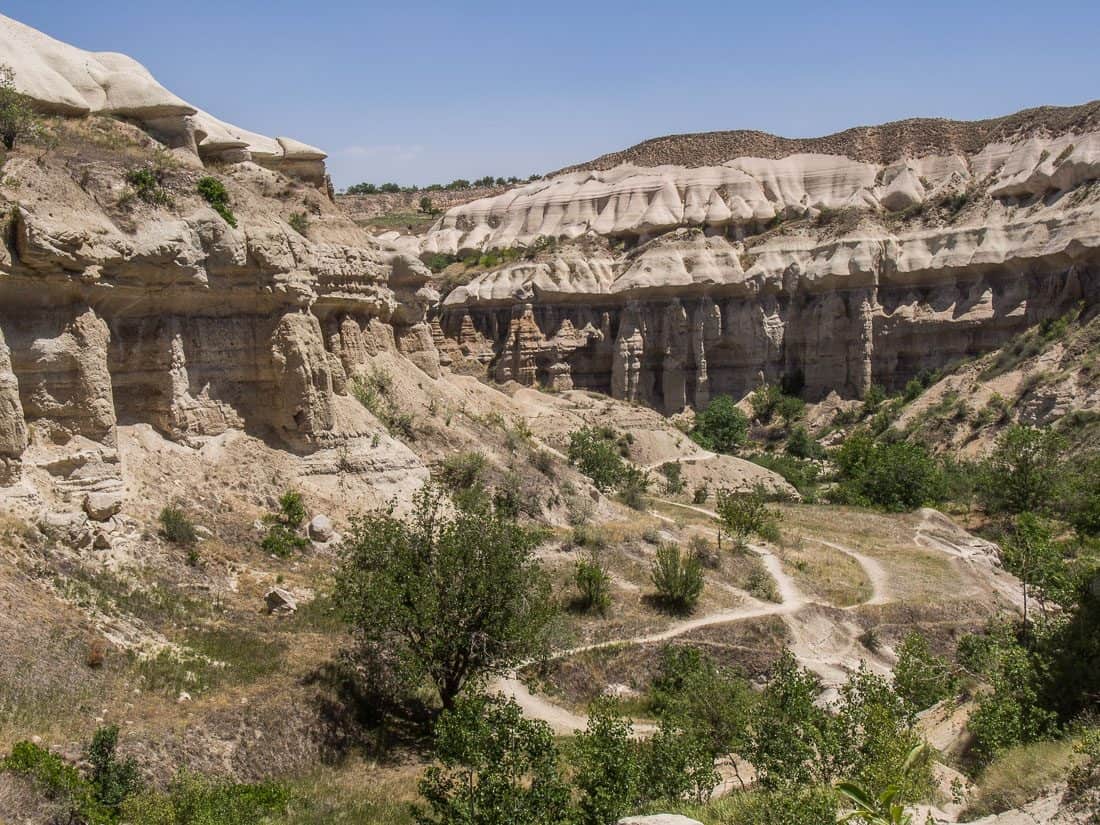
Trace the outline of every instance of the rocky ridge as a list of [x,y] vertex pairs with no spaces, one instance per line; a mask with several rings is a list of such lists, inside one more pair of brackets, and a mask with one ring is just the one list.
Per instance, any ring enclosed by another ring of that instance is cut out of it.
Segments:
[[[837,154],[801,153],[777,157],[738,157],[707,167],[619,165],[609,170],[571,171],[448,211],[419,245],[421,256],[537,245],[554,238],[558,248],[481,275],[447,295],[439,327],[452,352],[490,363],[497,377],[564,388],[578,386],[652,404],[669,413],[705,403],[716,391],[741,396],[762,381],[801,377],[810,396],[861,396],[873,382],[898,387],[921,371],[988,351],[1035,322],[1061,313],[1076,301],[1095,302],[1100,241],[1100,137],[1093,104],[1073,110],[1033,110],[969,131],[969,141],[1012,134],[973,153],[908,155],[908,142],[888,152],[889,162],[860,161],[862,143],[829,139]],[[954,146],[959,125],[931,122],[922,128],[946,130],[937,140]],[[1050,133],[1065,120],[1066,132]]]

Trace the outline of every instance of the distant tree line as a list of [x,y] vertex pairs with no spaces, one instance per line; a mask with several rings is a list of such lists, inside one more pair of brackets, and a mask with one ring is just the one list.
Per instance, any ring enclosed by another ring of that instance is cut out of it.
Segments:
[[465,179],[457,179],[445,184],[435,183],[425,186],[403,186],[394,182],[389,182],[378,184],[363,182],[350,186],[345,190],[345,194],[356,195],[411,193],[422,191],[459,191],[477,188],[486,188],[513,185],[525,182],[532,182],[539,179],[542,175],[534,174],[525,180],[515,176],[506,178],[502,177],[486,176],[472,181]]

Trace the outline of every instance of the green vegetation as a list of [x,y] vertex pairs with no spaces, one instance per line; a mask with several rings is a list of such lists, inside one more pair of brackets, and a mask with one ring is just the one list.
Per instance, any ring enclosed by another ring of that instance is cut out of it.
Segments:
[[[473,181],[462,179],[457,179],[446,184],[436,183],[420,187],[416,186],[405,186],[392,182],[377,184],[365,182],[350,186],[345,190],[345,194],[352,195],[369,195],[378,194],[415,193],[421,191],[461,191],[473,188],[481,188],[500,187],[522,183],[524,180],[514,176],[506,178],[502,177],[486,176]],[[534,174],[527,178],[525,182],[532,182],[539,179],[540,175]]]
[[302,495],[295,491],[286,491],[279,499],[279,512],[265,517],[268,529],[261,543],[261,548],[266,552],[280,558],[289,558],[295,551],[304,549],[309,546],[309,541],[299,533],[307,515]]
[[414,420],[412,414],[401,411],[394,400],[394,385],[392,375],[383,367],[374,367],[366,376],[353,378],[349,385],[351,393],[369,412],[381,421],[391,435],[409,440],[415,440]]
[[934,503],[942,499],[945,493],[945,480],[940,467],[923,445],[906,442],[883,443],[876,441],[867,430],[861,429],[852,434],[836,452],[834,458],[840,477],[840,484],[831,493],[831,499],[842,503],[880,507],[886,510],[899,512]]
[[218,214],[232,227],[237,228],[237,221],[231,209],[228,192],[220,180],[209,175],[200,179],[197,183],[197,191]]
[[1048,508],[1057,492],[1062,470],[1060,457],[1066,443],[1063,437],[1053,430],[1014,425],[1002,434],[981,475],[979,485],[979,497],[985,509],[992,514],[1042,512]]
[[161,534],[167,541],[184,546],[192,546],[197,540],[197,535],[193,523],[181,508],[174,506],[165,506],[159,514],[159,522],[161,526]]
[[467,451],[453,454],[446,457],[440,466],[439,475],[440,482],[448,489],[453,492],[470,489],[481,484],[488,461],[482,453],[475,451]]
[[918,711],[926,709],[940,701],[956,694],[959,687],[959,679],[951,665],[945,658],[933,655],[924,636],[914,630],[906,636],[897,650],[898,661],[894,669],[894,690]]
[[151,164],[128,172],[125,179],[131,188],[130,192],[123,196],[123,202],[134,196],[154,206],[171,206],[173,201],[170,195],[163,185],[166,177],[166,171],[164,166],[157,164]]
[[361,656],[389,650],[386,661],[403,685],[431,684],[444,708],[452,708],[466,683],[503,671],[543,649],[547,628],[554,612],[549,597],[549,585],[532,554],[538,536],[482,504],[448,515],[442,491],[426,488],[415,497],[412,515],[403,521],[385,509],[354,519],[346,537],[334,597],[361,643]]
[[610,580],[608,572],[595,553],[592,553],[588,559],[583,559],[577,562],[574,573],[574,581],[579,596],[573,601],[576,608],[585,612],[593,612],[603,616],[611,605]]
[[759,453],[749,457],[750,461],[777,473],[796,489],[807,503],[813,503],[817,501],[821,470],[817,461],[797,457],[791,454]]
[[656,589],[658,601],[668,609],[677,613],[689,613],[693,611],[701,595],[704,585],[702,565],[693,552],[682,553],[678,544],[666,543],[658,547],[651,572],[651,578]]
[[139,825],[265,825],[286,812],[291,796],[286,786],[273,782],[244,784],[210,778],[187,772],[181,772],[164,791],[150,789],[127,799],[122,808],[122,821]]
[[633,440],[629,434],[619,434],[609,427],[585,427],[570,434],[568,457],[571,463],[592,480],[599,490],[606,492],[616,489],[623,493],[624,502],[638,510],[641,506],[641,499],[649,485],[648,475],[643,471],[628,464],[624,459]]
[[0,140],[7,151],[14,149],[17,143],[26,140],[32,140],[42,135],[42,123],[32,105],[30,98],[18,92],[15,87],[13,70],[7,64],[0,64]]
[[721,526],[721,531],[730,537],[736,549],[744,549],[750,536],[755,534],[768,541],[777,541],[779,537],[779,523],[782,517],[779,512],[768,508],[764,489],[758,486],[749,492],[743,492],[724,489],[717,491],[716,510]]
[[712,399],[704,410],[697,413],[694,426],[690,435],[695,442],[706,449],[723,453],[732,453],[746,441],[748,430],[748,419],[736,406],[732,398],[726,395],[719,395]]
[[305,212],[293,212],[287,219],[287,223],[295,232],[304,237],[308,235],[310,224],[310,220],[309,215]]

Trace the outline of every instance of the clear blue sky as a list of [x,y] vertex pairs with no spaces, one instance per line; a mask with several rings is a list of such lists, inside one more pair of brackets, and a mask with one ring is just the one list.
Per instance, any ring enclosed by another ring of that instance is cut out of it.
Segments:
[[187,2],[112,0],[6,0],[0,11],[81,48],[125,52],[143,62],[167,88],[224,119],[266,134],[286,134],[327,149],[337,187],[363,180],[426,183],[464,177],[542,173],[666,133],[753,128],[789,136],[812,136],[911,116],[990,117],[1041,104],[1074,104],[1100,97],[1100,2],[844,2],[787,2],[564,0],[545,2],[309,2],[281,0],[191,0]]

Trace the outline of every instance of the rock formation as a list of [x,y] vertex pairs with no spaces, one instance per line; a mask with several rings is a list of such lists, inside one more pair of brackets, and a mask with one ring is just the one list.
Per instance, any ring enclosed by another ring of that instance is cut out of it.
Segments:
[[744,394],[763,380],[803,380],[810,398],[836,392],[858,398],[874,382],[896,389],[917,373],[990,350],[1030,324],[1100,296],[1100,103],[1067,110],[1040,110],[982,124],[920,121],[924,144],[944,153],[913,153],[914,141],[902,142],[893,155],[881,142],[869,158],[865,130],[806,143],[835,153],[783,154],[783,139],[757,143],[776,156],[735,158],[707,167],[614,165],[570,171],[447,211],[421,243],[422,256],[540,245],[556,238],[557,250],[485,273],[448,294],[439,324],[445,336],[493,363],[496,377],[549,385],[569,374],[572,384],[650,403],[668,412],[704,403],[716,393]]
[[167,147],[206,162],[239,163],[250,161],[320,186],[326,185],[325,152],[287,137],[270,138],[235,127],[187,103],[160,85],[144,66],[124,54],[88,52],[56,40],[13,19],[0,15],[0,63],[7,64],[14,72],[15,87],[30,98],[44,112],[76,117],[97,113],[130,119]]

